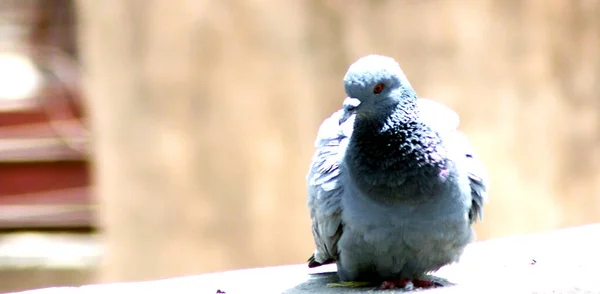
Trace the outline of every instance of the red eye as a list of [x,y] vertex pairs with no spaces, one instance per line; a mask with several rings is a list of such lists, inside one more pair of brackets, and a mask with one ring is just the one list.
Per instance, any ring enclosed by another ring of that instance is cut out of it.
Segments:
[[382,92],[384,88],[384,85],[381,83],[377,84],[373,89],[373,93],[378,94]]

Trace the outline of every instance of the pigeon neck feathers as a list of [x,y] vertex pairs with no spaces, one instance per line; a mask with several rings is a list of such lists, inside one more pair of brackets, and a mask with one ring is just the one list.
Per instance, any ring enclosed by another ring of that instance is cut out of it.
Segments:
[[440,173],[445,167],[447,161],[441,139],[436,133],[419,119],[419,112],[416,101],[401,99],[390,107],[378,110],[376,115],[363,116],[357,115],[345,160],[350,175],[360,190],[367,190],[391,197],[397,197],[390,194],[408,194],[400,192],[426,186],[419,183],[431,182],[431,178],[438,177]]

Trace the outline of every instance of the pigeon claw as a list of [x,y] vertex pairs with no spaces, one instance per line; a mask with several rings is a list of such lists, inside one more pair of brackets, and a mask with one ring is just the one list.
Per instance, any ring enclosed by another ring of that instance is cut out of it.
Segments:
[[386,281],[382,282],[379,288],[383,290],[386,289],[395,289],[399,288],[403,289],[412,288],[413,284],[412,284],[411,280],[405,279],[400,279],[402,280],[398,280]]
[[428,288],[441,286],[441,285],[433,281],[429,280],[424,280],[416,279],[412,281],[415,287],[420,288]]
[[388,289],[400,289],[411,290],[415,288],[429,288],[441,286],[433,281],[428,280],[412,279],[414,280],[406,279],[401,279],[399,280],[385,281],[380,285],[379,289],[383,290]]

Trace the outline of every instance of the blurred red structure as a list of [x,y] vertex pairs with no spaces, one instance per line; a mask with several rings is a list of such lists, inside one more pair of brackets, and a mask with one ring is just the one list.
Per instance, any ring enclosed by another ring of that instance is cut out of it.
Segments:
[[86,143],[87,135],[85,127],[81,93],[78,82],[79,74],[75,42],[75,27],[72,2],[65,0],[29,0],[25,1],[7,1],[0,4],[0,17],[5,21],[0,23],[0,38],[4,46],[0,49],[0,53],[18,55],[31,61],[41,78],[37,91],[28,97],[20,99],[8,99],[0,97],[0,229],[43,228],[92,228],[92,201],[88,188],[90,184]]

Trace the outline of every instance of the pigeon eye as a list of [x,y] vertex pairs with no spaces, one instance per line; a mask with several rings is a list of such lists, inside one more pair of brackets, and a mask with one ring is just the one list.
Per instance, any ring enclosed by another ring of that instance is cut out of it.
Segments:
[[378,94],[382,92],[384,88],[384,85],[382,83],[378,83],[373,89],[373,93]]

